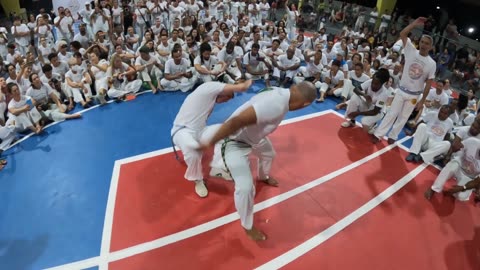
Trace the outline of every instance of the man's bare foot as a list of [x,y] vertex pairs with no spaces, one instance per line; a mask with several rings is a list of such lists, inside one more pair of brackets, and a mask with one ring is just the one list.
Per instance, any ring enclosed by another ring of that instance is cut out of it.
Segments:
[[381,140],[374,135],[372,133],[370,137],[372,143],[375,144],[379,142]]
[[245,231],[248,237],[255,241],[262,241],[266,240],[266,235],[262,232],[258,230],[254,227],[253,227],[249,230],[245,229]]
[[273,178],[270,177],[266,179],[262,179],[261,181],[268,185],[276,187],[278,187],[279,184],[278,181]]
[[428,200],[430,200],[434,194],[434,191],[432,189],[428,189],[424,194],[424,197]]
[[396,141],[396,140],[389,138],[388,137],[388,141],[387,141],[389,145],[391,145],[395,143]]
[[347,105],[344,101],[343,103],[337,104],[335,108],[337,110],[343,109],[343,108],[347,106]]

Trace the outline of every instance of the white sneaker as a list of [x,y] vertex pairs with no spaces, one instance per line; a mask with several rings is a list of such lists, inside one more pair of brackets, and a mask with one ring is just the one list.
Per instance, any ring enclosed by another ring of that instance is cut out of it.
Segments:
[[202,198],[206,197],[208,195],[208,191],[205,185],[203,180],[196,180],[195,183],[195,190],[198,196]]
[[224,178],[226,180],[231,181],[233,180],[229,174],[229,173],[222,169],[218,168],[214,168],[212,167],[210,171],[210,176],[215,177]]
[[353,125],[354,124],[350,121],[346,121],[342,123],[341,126],[345,128],[352,127]]

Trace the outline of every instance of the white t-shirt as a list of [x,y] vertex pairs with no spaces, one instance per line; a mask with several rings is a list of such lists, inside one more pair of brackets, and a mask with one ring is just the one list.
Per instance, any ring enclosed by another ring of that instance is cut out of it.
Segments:
[[175,74],[181,72],[186,72],[189,70],[190,66],[190,61],[189,61],[184,58],[182,58],[180,64],[178,65],[176,65],[174,59],[170,59],[166,61],[165,66],[165,74]]
[[334,88],[335,86],[339,84],[339,82],[344,80],[344,74],[342,71],[338,70],[334,77],[331,71],[325,71],[323,74],[323,78],[330,78],[331,80],[331,82],[329,86],[330,88]]
[[217,57],[216,57],[212,55],[210,56],[209,60],[202,60],[200,55],[198,55],[194,60],[194,65],[199,64],[203,66],[209,70],[213,70],[214,66],[219,62]]
[[250,107],[253,107],[256,113],[257,123],[243,128],[233,135],[231,137],[232,139],[241,141],[251,145],[255,145],[268,135],[274,132],[283,119],[286,114],[289,110],[290,91],[287,89],[275,87],[271,87],[271,90],[267,90],[256,95],[247,102],[245,103],[234,112],[230,118],[234,117]]
[[181,107],[174,121],[174,126],[171,132],[175,132],[180,126],[185,126],[190,129],[200,132],[205,128],[207,120],[216,102],[217,96],[223,91],[225,84],[218,82],[209,82],[203,84],[199,87],[186,98]]
[[384,85],[376,92],[373,91],[371,87],[372,79],[370,79],[366,81],[362,83],[361,82],[360,88],[364,91],[366,95],[370,96],[372,99],[372,105],[370,109],[373,109],[373,107],[377,107],[382,108],[386,105],[389,94],[387,90]]
[[428,132],[430,136],[430,138],[437,142],[445,140],[444,139],[446,134],[450,132],[453,128],[453,121],[449,118],[443,121],[440,121],[438,117],[438,111],[428,112],[423,118],[423,121],[427,124],[428,128]]
[[[94,75],[95,79],[98,80],[99,80],[106,77],[106,72],[101,70],[98,68],[92,65],[91,70]],[[108,61],[104,59],[100,59],[99,63],[97,64],[100,66],[107,65],[108,67]]]
[[69,78],[72,82],[79,83],[83,78],[83,73],[81,72],[73,73],[72,70],[70,70],[65,74],[65,78]]
[[[459,127],[457,130],[456,136],[460,138],[462,141],[468,139],[466,138],[474,137],[470,134],[469,129],[470,131],[470,126],[462,126],[464,127]],[[474,136],[479,139],[480,139],[480,134],[476,135],[478,136]]]
[[279,56],[277,61],[280,66],[286,68],[288,68],[298,64],[300,64],[300,59],[294,55],[291,59],[288,59],[287,53]]
[[243,64],[245,65],[249,65],[253,67],[257,67],[260,62],[258,59],[259,58],[266,58],[266,56],[263,52],[259,51],[257,55],[258,56],[253,56],[252,57],[251,52],[247,52],[243,57]]
[[238,54],[238,50],[235,50],[235,47],[231,54],[228,54],[226,50],[226,47],[224,47],[218,54],[217,56],[219,61],[223,61],[228,66],[234,64],[236,59],[242,56],[241,53],[239,56]]
[[470,137],[461,143],[465,146],[461,150],[456,160],[460,162],[461,168],[465,174],[473,179],[480,175],[480,139],[474,137]]
[[34,99],[35,101],[40,102],[47,102],[49,95],[55,91],[47,84],[43,84],[42,82],[42,85],[40,89],[35,89],[32,87],[28,88],[26,95]]
[[436,92],[436,89],[431,89],[428,95],[427,96],[426,100],[433,102],[435,101],[439,103],[441,105],[446,105],[449,103],[449,99],[448,95],[444,92],[442,90],[442,92],[439,96]]
[[422,93],[424,88],[424,84],[426,80],[435,78],[436,64],[434,60],[429,56],[424,57],[420,55],[419,51],[414,47],[410,40],[407,40],[407,44],[405,44],[404,52],[405,56],[405,64],[402,76],[400,83],[400,86],[405,88],[412,92],[420,94]]
[[349,74],[349,78],[351,81],[353,86],[356,87],[360,86],[363,83],[371,79],[365,74],[363,72],[359,78],[355,73],[355,71],[351,70],[353,71],[349,71],[348,76]]

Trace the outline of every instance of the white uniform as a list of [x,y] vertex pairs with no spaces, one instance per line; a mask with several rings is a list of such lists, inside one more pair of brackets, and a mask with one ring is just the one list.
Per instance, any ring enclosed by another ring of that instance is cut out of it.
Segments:
[[[296,56],[294,55],[290,60],[286,54],[283,55],[280,55],[277,60],[278,65],[281,67],[285,68],[289,68],[296,65],[299,65],[301,60]],[[292,79],[296,76],[298,69],[293,70],[281,71],[276,67],[274,67],[273,72],[273,76],[279,78],[286,77]]]
[[358,87],[363,83],[369,80],[370,79],[366,74],[362,73],[360,77],[358,77],[353,70],[348,72],[348,79],[346,79],[345,78],[343,87],[338,89],[334,91],[334,95],[338,97],[342,96],[343,98],[347,99],[351,97],[353,95],[354,91],[353,91],[355,87]]
[[399,87],[393,100],[389,111],[377,129],[374,134],[377,138],[381,138],[386,135],[389,129],[393,126],[392,130],[390,131],[389,138],[396,140],[401,130],[404,126],[415,107],[418,99],[424,88],[425,80],[434,79],[436,67],[435,61],[429,56],[421,56],[412,44],[410,40],[408,40],[404,50],[405,56],[405,65]]
[[430,112],[423,118],[424,122],[417,127],[412,144],[409,152],[415,154],[420,154],[425,163],[431,163],[434,159],[436,157],[442,154],[446,154],[450,147],[450,142],[444,140],[446,134],[452,131],[453,127],[453,121],[449,118],[443,121],[439,120],[438,116],[438,112]]
[[137,93],[140,89],[142,85],[142,80],[138,79],[132,81],[128,81],[124,76],[123,82],[113,77],[118,74],[123,73],[127,71],[129,67],[127,63],[122,63],[122,67],[119,69],[114,68],[111,66],[107,68],[106,76],[108,81],[111,77],[113,80],[113,82],[107,93],[110,98],[117,98],[133,93]]
[[[32,86],[28,89],[26,95],[34,99],[38,103],[42,104],[43,103],[48,103],[50,95],[53,93],[60,99],[59,95],[47,84],[42,84],[39,90]],[[60,121],[65,120],[68,116],[68,114],[62,113],[59,109],[56,104],[49,104],[48,110],[42,111],[38,111],[42,116],[54,121]],[[66,110],[66,105],[62,104],[64,110]]]
[[[372,99],[372,103],[368,104],[364,98],[354,94],[347,104],[345,116],[347,118],[350,113],[355,112],[363,112],[367,111],[372,110],[376,107],[383,109],[386,104],[388,98],[388,94],[387,89],[383,86],[375,93],[371,88],[371,84],[372,80],[371,79],[361,84],[360,88],[364,91],[366,95],[370,96]],[[377,115],[367,116],[363,116],[361,120],[362,125],[371,127],[380,120],[383,116],[382,109]]]
[[[165,90],[181,90],[182,92],[186,92],[192,89],[195,84],[197,80],[196,72],[192,72],[194,75],[190,78],[183,77],[178,79],[172,80],[168,80],[164,78],[160,81]],[[165,64],[165,74],[173,75],[179,73],[192,71],[191,69],[190,61],[184,58],[182,58],[179,65],[175,64],[174,59],[169,59]]]
[[243,128],[226,140],[219,142],[215,148],[215,152],[211,166],[214,168],[218,168],[229,171],[235,183],[235,190],[234,199],[236,208],[240,216],[242,226],[246,229],[251,229],[253,225],[253,209],[255,192],[255,188],[249,164],[249,154],[253,152],[259,159],[258,170],[258,178],[262,180],[268,178],[272,161],[275,155],[275,152],[270,142],[266,136],[274,132],[283,119],[289,109],[290,91],[287,89],[273,87],[266,91],[261,92],[244,104],[233,113],[232,118],[252,106],[256,113],[257,123]]
[[241,59],[243,54],[241,48],[236,46],[231,54],[228,54],[225,47],[221,50],[220,51],[217,56],[219,61],[220,61],[224,62],[227,66],[227,70],[234,78],[227,74],[225,77],[226,82],[233,84],[235,81],[241,78],[241,72],[237,66],[236,61],[236,59]]
[[[27,112],[24,112],[16,116],[9,112],[8,115],[9,119],[15,120],[15,127],[21,131],[25,130],[30,127],[34,127],[36,123],[41,120],[41,116],[37,109],[30,103],[31,110]],[[29,97],[22,95],[19,101],[15,101],[14,99],[11,99],[8,105],[8,109],[19,109],[25,106],[30,99]]]
[[314,85],[318,88],[320,88],[320,92],[325,92],[329,89],[331,89],[338,85],[341,81],[344,81],[345,77],[344,73],[341,71],[339,69],[335,75],[333,75],[331,70],[329,71],[325,71],[322,75],[323,78],[330,78],[331,80],[330,84],[324,83],[317,83]]
[[[266,58],[266,56],[263,52],[259,51],[257,55],[258,56],[253,56],[252,57],[251,52],[247,52],[243,57],[243,65],[247,66],[248,64],[253,71],[254,72],[259,72],[263,71],[268,70],[268,68],[263,61],[257,60],[260,58]],[[256,80],[261,79],[261,77],[257,75],[253,75],[247,72],[245,74],[246,78],[249,79]],[[269,78],[269,73],[267,72],[264,76],[263,74],[263,79],[268,80]]]
[[201,162],[202,158],[202,152],[197,150],[200,146],[199,142],[202,132],[206,126],[206,122],[215,104],[217,96],[223,91],[225,84],[217,82],[209,82],[203,84],[187,97],[181,107],[175,119],[171,132],[173,143],[179,147],[182,151],[187,165],[187,169],[184,177],[189,181],[203,180],[202,166]]
[[[431,189],[436,192],[441,192],[445,184],[452,176],[457,180],[457,185],[462,186],[466,185],[470,181],[480,175],[480,139],[475,137],[471,137],[462,142],[464,146],[459,152],[458,156],[451,160],[442,170],[433,184]],[[455,196],[458,200],[465,201],[469,200],[472,190],[468,190],[455,194]]]

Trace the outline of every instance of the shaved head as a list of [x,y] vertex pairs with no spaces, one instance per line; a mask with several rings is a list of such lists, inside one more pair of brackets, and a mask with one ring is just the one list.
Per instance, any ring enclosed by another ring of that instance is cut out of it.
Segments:
[[312,82],[304,81],[296,85],[292,85],[290,89],[291,97],[290,95],[289,109],[291,111],[300,109],[305,107],[311,104],[317,97],[317,92],[316,88]]
[[317,97],[317,93],[316,88],[313,83],[312,83],[308,81],[303,81],[297,85],[297,88],[298,90],[305,99],[305,102],[313,102]]

